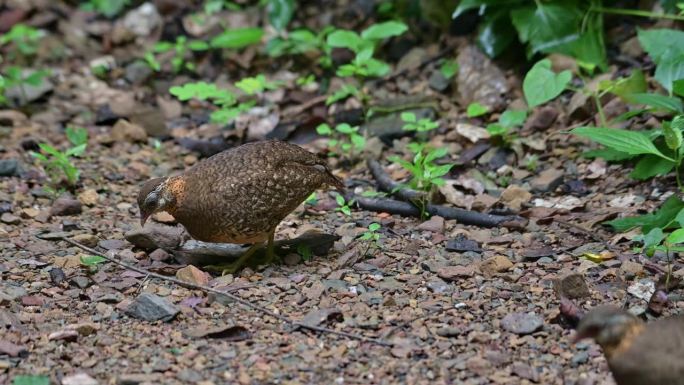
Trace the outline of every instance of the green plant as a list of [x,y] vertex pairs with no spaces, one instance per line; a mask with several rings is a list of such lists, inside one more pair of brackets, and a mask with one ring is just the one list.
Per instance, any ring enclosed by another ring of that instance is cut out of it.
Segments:
[[81,9],[92,12],[96,12],[101,14],[108,18],[112,18],[119,14],[126,6],[130,4],[130,0],[88,0],[81,5]]
[[98,265],[106,261],[106,259],[100,256],[93,255],[95,256],[81,256],[80,259],[80,263],[88,269],[91,273],[97,272],[98,268]]
[[366,257],[371,248],[378,249],[381,247],[380,240],[381,235],[377,232],[381,227],[381,225],[377,223],[373,222],[368,226],[367,230],[363,232],[359,238],[359,240],[366,242],[366,248],[363,254]]
[[18,375],[13,378],[12,385],[49,385],[50,383],[49,377],[42,375]]
[[[335,29],[331,26],[327,26],[317,34],[306,29],[297,29],[281,36],[277,36],[268,41],[265,48],[268,55],[275,57],[279,57],[285,55],[296,55],[311,52],[322,52],[326,50],[326,38],[329,33]],[[332,62],[329,56],[325,55],[319,59],[320,63],[323,67],[330,67]]]
[[44,32],[21,23],[14,25],[10,30],[4,34],[0,35],[0,46],[11,44],[13,48],[17,50],[24,56],[32,56],[37,52],[39,40],[44,36]]
[[297,3],[293,0],[266,0],[266,9],[269,22],[277,31],[284,31],[292,18]]
[[527,73],[523,81],[523,92],[529,108],[543,104],[559,96],[567,87],[572,77],[571,73],[568,69],[557,74],[551,69],[551,61],[548,59],[543,59],[536,63]]
[[46,143],[39,143],[40,152],[32,152],[31,155],[37,159],[40,164],[44,167],[53,187],[58,187],[64,181],[70,187],[74,187],[80,179],[80,171],[72,162],[72,158],[81,156],[86,151],[88,134],[85,128],[67,127],[66,131],[66,135],[71,145],[67,150],[61,151]]
[[220,34],[211,39],[209,46],[216,49],[240,49],[252,45],[260,43],[264,33],[262,29],[250,27],[251,28],[227,29]]
[[437,128],[439,124],[431,119],[425,118],[418,119],[414,113],[410,112],[403,112],[400,116],[404,123],[403,130],[411,132],[423,133],[428,132]]
[[317,196],[316,192],[312,192],[305,200],[304,203],[307,205],[313,206],[317,204],[318,202]]
[[344,197],[342,195],[338,194],[337,194],[335,198],[338,207],[336,207],[334,211],[343,213],[345,215],[350,216],[351,214],[351,206],[353,205],[354,201],[353,199],[346,201]]
[[423,192],[421,201],[417,202],[420,206],[422,218],[426,216],[425,211],[431,195],[435,187],[443,186],[446,183],[442,177],[448,173],[454,164],[437,164],[435,161],[446,156],[448,152],[447,148],[433,148],[424,143],[411,143],[407,146],[414,155],[411,161],[404,160],[398,156],[392,156],[387,159],[398,164],[411,173],[411,179],[408,184],[413,189]]
[[216,108],[210,115],[212,121],[216,123],[227,124],[237,117],[237,116],[253,107],[257,101],[256,95],[266,90],[276,89],[279,85],[266,80],[265,76],[260,74],[254,77],[248,78],[244,78],[233,85],[245,93],[246,99],[240,102],[240,98],[228,89],[220,89],[214,84],[203,82],[187,83],[181,86],[175,86],[170,88],[169,92],[181,101],[186,101],[192,99],[209,101]]
[[174,43],[165,41],[156,43],[151,51],[147,52],[144,57],[144,58],[147,63],[154,71],[161,71],[161,65],[157,60],[155,54],[159,54],[171,51],[173,50],[174,54],[171,60],[172,72],[177,73],[185,69],[190,71],[194,71],[195,67],[194,63],[187,61],[187,57],[190,52],[204,51],[210,48],[206,42],[199,40],[192,40],[188,41],[186,36],[179,36]]
[[471,103],[467,106],[466,115],[469,119],[470,118],[481,116],[486,114],[489,112],[489,108],[477,102],[473,102],[475,103]]
[[0,105],[8,102],[4,96],[6,90],[12,87],[18,86],[20,91],[26,100],[25,85],[35,86],[39,86],[50,73],[46,70],[26,71],[17,66],[10,66],[5,69],[4,74],[0,75],[1,80],[0,81]]
[[450,79],[458,73],[459,68],[459,64],[454,60],[446,60],[441,64],[440,69],[442,76],[447,79]]
[[512,129],[523,125],[527,118],[527,110],[507,110],[503,112],[499,118],[498,123],[489,124],[486,129],[491,136],[502,140],[504,144],[510,144],[516,136],[512,133]]
[[355,126],[353,127],[346,123],[339,124],[333,129],[327,124],[323,123],[316,128],[317,134],[329,137],[328,146],[331,151],[330,155],[343,154],[347,155],[352,158],[355,157],[363,151],[366,141],[363,135],[359,133],[359,127]]

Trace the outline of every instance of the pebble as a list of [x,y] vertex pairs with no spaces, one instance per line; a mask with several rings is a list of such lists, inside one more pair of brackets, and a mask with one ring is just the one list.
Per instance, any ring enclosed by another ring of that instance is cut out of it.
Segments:
[[48,335],[48,340],[53,341],[57,340],[58,341],[74,342],[78,339],[79,333],[75,330],[64,329],[64,330],[57,331],[52,333]]
[[513,267],[513,263],[506,257],[502,255],[496,255],[498,256],[491,257],[480,263],[479,270],[486,276],[492,276],[497,273],[501,273],[506,271]]
[[543,327],[543,319],[534,313],[512,313],[507,315],[502,319],[501,324],[504,329],[510,332],[520,335],[525,335],[533,333],[539,330]]
[[19,164],[17,159],[12,158],[10,159],[4,159],[0,160],[0,177],[8,177],[19,176]]
[[82,244],[89,247],[93,247],[97,246],[98,242],[98,237],[92,234],[77,234],[72,238],[73,240]]
[[189,265],[176,271],[176,278],[177,278],[183,281],[200,285],[207,285],[210,279],[211,278],[209,274],[192,265]]
[[453,239],[447,241],[446,246],[446,250],[448,251],[463,252],[468,251],[481,252],[482,250],[477,242],[478,241],[467,239],[464,234],[459,234]]
[[0,217],[0,221],[4,223],[12,225],[16,225],[20,223],[21,219],[18,217],[10,213],[3,213]]
[[76,215],[82,213],[82,205],[80,201],[74,198],[67,194],[65,194],[56,199],[53,204],[50,210],[50,215],[55,216],[59,216]]
[[147,138],[147,134],[144,128],[136,124],[128,122],[127,120],[121,119],[112,127],[110,135],[113,141],[120,142],[126,141],[131,142],[146,142]]
[[529,121],[525,124],[533,129],[542,130],[546,129],[552,125],[558,116],[559,113],[558,110],[550,106],[545,106],[536,110],[533,114],[528,120]]
[[550,168],[543,171],[537,176],[533,178],[530,182],[530,186],[534,191],[543,192],[549,192],[554,190],[563,182],[563,178],[565,174],[563,170],[552,168]]
[[65,376],[61,381],[61,385],[98,385],[98,381],[91,377],[85,373],[80,373],[68,376]]
[[570,299],[576,299],[585,298],[590,296],[590,292],[584,277],[582,273],[570,273],[557,278],[553,280],[553,288],[558,298],[563,297]]
[[158,248],[169,249],[174,249],[181,243],[183,230],[181,227],[175,226],[170,226],[152,222],[148,222],[143,228],[136,228],[127,232],[125,235],[125,239],[134,245],[143,249],[154,249]]
[[54,285],[58,285],[66,280],[66,277],[64,271],[60,268],[56,267],[53,267],[50,271],[50,277],[51,281]]
[[439,269],[437,273],[439,277],[447,281],[454,281],[460,278],[466,278],[474,276],[474,268],[471,266],[446,266]]
[[435,215],[428,220],[422,223],[417,227],[419,230],[435,232],[436,233],[441,233],[444,231],[445,221],[443,217]]
[[71,283],[72,283],[78,287],[78,288],[83,289],[87,288],[90,284],[90,280],[86,277],[82,276],[77,276],[70,279]]
[[621,276],[626,280],[632,280],[637,277],[641,276],[644,272],[644,268],[642,264],[627,260],[621,263],[619,271]]
[[12,302],[22,297],[27,295],[27,291],[23,287],[10,284],[11,283],[0,283],[0,304]]
[[130,84],[138,85],[146,82],[153,73],[152,69],[146,63],[141,60],[135,60],[126,66],[124,70],[124,77]]
[[125,312],[131,317],[151,322],[161,320],[165,322],[171,321],[179,312],[179,309],[162,297],[149,293],[142,293],[126,308]]
[[95,189],[87,189],[82,192],[83,193],[78,194],[78,198],[80,202],[81,202],[85,205],[90,207],[94,206],[98,203],[99,199],[99,195]]

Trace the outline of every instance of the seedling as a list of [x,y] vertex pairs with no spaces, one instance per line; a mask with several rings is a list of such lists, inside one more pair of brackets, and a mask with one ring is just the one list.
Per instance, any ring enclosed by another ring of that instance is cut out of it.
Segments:
[[[13,26],[7,33],[0,35],[0,46],[11,44],[13,48],[19,51],[24,56],[31,56],[37,53],[39,40],[44,36],[44,32],[21,23],[20,23]],[[12,49],[9,55],[13,55]]]
[[440,67],[440,71],[443,77],[447,79],[450,79],[457,74],[459,69],[459,65],[456,61],[452,60],[447,60],[442,63]]
[[161,71],[161,65],[157,60],[155,54],[160,54],[174,50],[174,55],[171,60],[172,72],[177,73],[185,69],[185,70],[194,71],[196,67],[194,63],[187,61],[187,57],[190,52],[204,51],[210,48],[206,42],[199,40],[192,40],[188,41],[186,36],[178,36],[175,43],[169,42],[159,42],[154,45],[151,52],[147,52],[144,57],[144,58],[147,63],[154,71]]
[[329,137],[328,146],[331,151],[331,155],[337,154],[345,154],[352,158],[361,153],[365,146],[366,141],[363,135],[359,134],[359,127],[353,127],[346,123],[339,124],[333,130],[329,125],[324,123],[318,126],[316,130],[319,135],[327,136]]
[[70,187],[74,187],[78,183],[80,176],[80,171],[72,162],[72,158],[81,156],[85,152],[87,144],[87,130],[81,128],[67,127],[66,132],[67,137],[72,146],[65,151],[61,151],[46,143],[39,143],[40,153],[32,151],[31,155],[37,159],[39,163],[43,166],[50,181],[52,192],[56,193],[55,188],[59,186],[64,182]]
[[106,259],[100,256],[81,256],[80,259],[81,264],[88,268],[88,269],[91,273],[95,273],[98,269],[98,265],[106,261]]
[[366,249],[364,252],[364,256],[367,256],[371,248],[378,249],[381,247],[380,240],[381,235],[377,232],[381,227],[381,225],[374,222],[369,225],[367,229],[359,238],[362,242],[363,240],[366,244]]
[[400,116],[405,123],[403,127],[402,126],[403,130],[411,132],[412,131],[419,133],[423,133],[428,132],[437,128],[439,124],[431,119],[425,118],[418,119],[414,113],[410,112],[403,112]]
[[210,101],[217,109],[210,114],[212,122],[223,124],[228,124],[239,115],[253,107],[257,101],[256,95],[261,93],[266,90],[276,89],[278,84],[267,81],[264,75],[260,75],[250,78],[245,78],[233,84],[245,93],[246,98],[242,101],[238,101],[238,96],[229,90],[219,88],[214,84],[204,82],[188,83],[181,86],[175,86],[170,88],[170,93],[181,101],[186,101],[192,99]]
[[314,192],[306,198],[304,202],[306,205],[315,206],[318,202],[317,196],[316,192]]
[[485,106],[477,102],[474,102],[469,104],[466,111],[466,114],[468,118],[478,117],[487,114],[489,111],[488,107]]
[[504,144],[510,144],[516,136],[512,133],[512,129],[523,125],[527,118],[527,110],[506,110],[500,117],[498,123],[489,124],[486,129],[491,136],[500,138]]
[[335,199],[338,206],[335,209],[336,212],[340,212],[344,214],[345,215],[350,216],[351,214],[351,205],[353,205],[354,201],[353,199],[348,201],[347,202],[343,196],[338,194]]
[[26,72],[17,66],[10,66],[5,69],[4,75],[0,76],[0,104],[5,104],[7,101],[4,95],[5,91],[11,87],[18,86],[20,91],[25,99],[26,99],[25,85],[39,86],[50,73],[46,70],[39,70],[31,72]]

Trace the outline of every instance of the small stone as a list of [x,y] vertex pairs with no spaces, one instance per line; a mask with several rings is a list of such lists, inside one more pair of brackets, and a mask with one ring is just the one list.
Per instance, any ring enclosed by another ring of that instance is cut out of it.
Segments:
[[100,325],[96,323],[90,322],[81,322],[83,323],[71,324],[66,327],[68,329],[77,331],[81,336],[87,336],[91,335],[95,333],[100,329]]
[[448,283],[447,283],[441,279],[433,279],[435,280],[428,281],[426,284],[427,288],[431,291],[438,294],[446,293],[446,292],[450,291],[450,287]]
[[98,381],[91,377],[85,373],[80,373],[72,375],[62,378],[61,383],[63,385],[98,385]]
[[0,214],[9,213],[7,212],[12,212],[12,204],[9,202],[0,202]]
[[288,253],[283,259],[283,263],[288,266],[294,266],[300,263],[302,259],[301,255],[300,255],[296,253]]
[[151,384],[160,383],[161,378],[159,377],[162,375],[155,373],[148,374],[138,373],[131,374],[123,374],[117,377],[116,384],[119,385],[137,385],[145,383],[146,384]]
[[157,212],[152,215],[152,219],[157,222],[167,224],[172,224],[176,222],[175,218],[170,214],[164,211],[160,212]]
[[420,224],[417,228],[420,230],[429,231],[437,233],[443,233],[445,224],[444,218],[440,216],[435,215],[428,220]]
[[119,142],[123,141],[136,142],[145,142],[147,139],[147,134],[144,128],[136,124],[128,122],[127,120],[121,119],[111,128],[111,137],[113,141]]
[[621,263],[619,271],[625,280],[631,280],[644,274],[644,268],[642,264],[627,260]]
[[464,332],[462,329],[454,327],[444,327],[437,329],[436,334],[442,337],[456,337],[460,336]]
[[564,172],[565,171],[553,168],[550,168],[543,171],[537,176],[530,181],[530,185],[533,190],[541,192],[549,192],[553,190],[557,187],[563,182]]
[[156,249],[150,253],[149,254],[149,258],[155,261],[160,261],[162,262],[167,260],[170,259],[171,255],[169,253],[162,249]]
[[19,164],[17,159],[0,159],[0,177],[10,177],[19,176]]
[[558,298],[564,297],[570,299],[578,299],[590,296],[590,292],[584,277],[581,273],[572,273],[559,277],[553,280],[553,288]]
[[66,277],[64,272],[61,268],[55,267],[53,267],[50,271],[50,277],[51,281],[54,285],[58,285],[65,281]]
[[27,291],[23,287],[14,285],[9,283],[0,283],[0,304],[6,304],[15,301],[20,298],[27,295]]
[[205,272],[192,265],[189,265],[176,271],[176,278],[177,278],[183,281],[200,285],[207,285],[211,277]]
[[124,17],[122,23],[123,27],[130,31],[135,35],[141,37],[149,36],[154,30],[162,24],[162,18],[155,6],[152,2],[147,2],[128,12]]
[[76,286],[81,289],[84,289],[90,286],[90,281],[87,277],[81,276],[77,276],[70,279],[71,282]]
[[40,212],[41,211],[35,208],[31,207],[29,208],[25,208],[21,210],[20,216],[25,219],[28,219],[35,218]]
[[68,219],[64,219],[61,224],[61,228],[63,232],[69,232],[79,230],[79,226],[77,222]]
[[431,88],[439,92],[445,91],[451,84],[451,80],[446,78],[440,70],[434,70],[431,74],[428,80],[428,83]]
[[109,250],[121,250],[127,247],[128,245],[125,240],[115,239],[108,239],[106,240],[101,240],[98,242],[98,246],[104,249]]
[[18,217],[10,213],[3,213],[0,217],[0,221],[7,224],[14,225],[21,223],[21,219]]
[[528,121],[526,125],[534,129],[543,130],[549,128],[554,122],[558,116],[559,113],[557,109],[549,106],[545,106],[540,108],[535,111]]
[[131,317],[151,322],[160,320],[167,322],[173,319],[180,311],[172,304],[165,299],[154,294],[148,293],[143,293],[136,298],[128,307],[125,311]]
[[76,215],[82,213],[82,205],[80,201],[72,198],[70,195],[65,194],[56,199],[53,204],[50,210],[50,215],[55,216],[59,216]]
[[32,296],[25,296],[21,298],[21,302],[23,306],[42,306],[44,303],[42,297],[38,296],[30,295]]
[[447,281],[454,281],[460,278],[466,278],[474,276],[474,268],[471,266],[458,266],[448,266],[442,267],[438,270],[437,275],[441,278]]
[[134,245],[143,249],[150,249],[161,248],[169,250],[175,249],[180,243],[182,239],[183,229],[176,226],[169,226],[153,222],[149,222],[142,228],[136,228],[130,231],[125,234],[125,239]]
[[506,206],[516,211],[519,211],[524,203],[528,203],[532,199],[532,194],[528,191],[520,186],[516,185],[509,185],[502,193],[500,198],[500,202]]
[[513,263],[506,257],[502,255],[496,255],[498,256],[491,257],[480,263],[479,270],[486,276],[492,276],[497,273],[501,273],[506,271],[513,267]]
[[52,341],[56,340],[58,341],[75,342],[78,338],[79,335],[77,331],[73,330],[64,329],[64,330],[57,331],[52,333],[48,336],[48,340]]
[[144,61],[140,60],[135,60],[127,65],[124,70],[124,78],[130,83],[134,85],[139,85],[146,82],[150,77],[153,73],[152,69]]
[[11,357],[23,357],[27,355],[28,351],[25,346],[15,344],[5,340],[0,340],[0,354],[7,355]]
[[72,238],[74,241],[82,244],[89,247],[93,247],[97,246],[98,242],[98,237],[92,234],[77,234]]
[[477,252],[481,252],[482,250],[478,244],[477,241],[473,240],[467,239],[464,234],[458,234],[454,239],[447,241],[446,248],[447,251],[462,252],[470,251]]
[[534,313],[512,313],[507,315],[502,319],[501,324],[504,329],[510,332],[520,335],[525,335],[533,333],[539,330],[543,327],[543,319]]
[[90,207],[94,206],[98,203],[99,199],[99,195],[95,189],[87,189],[78,195],[78,200],[85,205]]
[[589,359],[589,354],[585,351],[581,351],[577,353],[572,357],[571,362],[573,366],[578,366],[578,365],[587,363]]
[[512,373],[513,373],[519,377],[529,380],[536,383],[539,382],[539,374],[537,370],[531,366],[527,364],[520,362],[516,362],[512,364],[511,369]]

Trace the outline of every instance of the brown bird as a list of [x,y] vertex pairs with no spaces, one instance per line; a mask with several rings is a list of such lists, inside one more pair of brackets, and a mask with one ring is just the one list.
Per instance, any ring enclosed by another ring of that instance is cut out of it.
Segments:
[[180,175],[149,180],[142,187],[137,199],[142,227],[152,213],[166,211],[182,224],[193,238],[207,242],[253,244],[235,263],[228,265],[222,270],[233,272],[240,268],[263,241],[267,243],[267,262],[271,261],[274,256],[273,243],[275,230],[278,224],[313,192],[319,188],[331,186],[341,190],[345,187],[341,180],[334,176],[324,160],[298,146],[280,141],[262,141],[242,145],[219,153],[197,164]]
[[684,315],[665,318],[649,323],[645,323],[627,311],[609,305],[605,305],[593,309],[582,318],[577,328],[576,341],[585,338],[593,338],[602,348],[613,376],[618,385],[684,385]]

